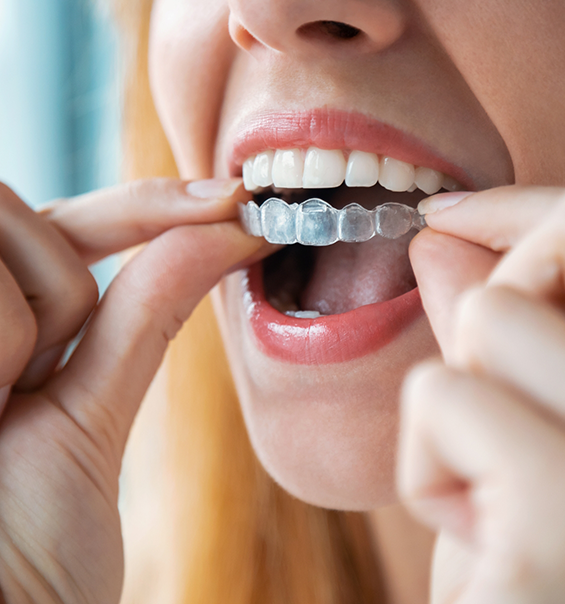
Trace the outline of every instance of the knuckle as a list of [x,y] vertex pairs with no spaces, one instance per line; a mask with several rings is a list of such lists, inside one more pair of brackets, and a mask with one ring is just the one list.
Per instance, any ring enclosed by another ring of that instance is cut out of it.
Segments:
[[180,181],[167,178],[159,177],[157,178],[149,178],[132,181],[126,184],[126,192],[127,196],[131,201],[136,202],[142,200],[146,203],[151,200],[159,199],[164,195],[171,192],[171,187],[176,189]]
[[125,198],[134,201],[139,198],[140,194],[140,190],[142,189],[145,180],[136,180],[134,181],[130,181],[124,184],[124,188]]
[[185,320],[182,316],[176,315],[166,318],[165,325],[163,332],[163,337],[166,345],[168,345],[176,336],[182,328]]
[[154,185],[153,181],[150,179],[141,179],[139,180],[132,181],[126,184],[126,192],[128,198],[135,202],[142,198],[146,198],[148,190],[152,189]]

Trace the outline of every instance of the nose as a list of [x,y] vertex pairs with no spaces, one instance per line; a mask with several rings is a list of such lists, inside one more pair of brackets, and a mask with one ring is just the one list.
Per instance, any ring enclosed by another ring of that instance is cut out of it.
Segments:
[[235,43],[243,49],[251,52],[255,49],[266,48],[288,54],[306,52],[311,53],[316,49],[329,54],[349,48],[355,48],[356,52],[379,52],[391,46],[401,37],[406,25],[406,15],[400,0],[228,0],[230,9],[230,34]]

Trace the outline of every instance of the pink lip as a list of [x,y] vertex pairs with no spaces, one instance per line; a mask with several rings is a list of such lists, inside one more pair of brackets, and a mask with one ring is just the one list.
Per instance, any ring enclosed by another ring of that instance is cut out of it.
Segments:
[[232,176],[240,175],[243,162],[249,157],[267,149],[305,148],[315,146],[324,149],[343,149],[364,151],[392,157],[415,165],[428,167],[452,176],[468,190],[475,190],[475,185],[464,169],[447,161],[422,141],[389,125],[356,112],[349,112],[330,109],[315,109],[303,112],[266,113],[255,116],[246,123],[236,136],[229,161],[230,172]]
[[273,308],[266,299],[264,294],[261,262],[246,270],[242,283],[244,307],[259,349],[266,355],[281,361],[304,365],[318,365],[345,362],[379,350],[392,341],[424,312],[417,288],[389,301],[363,306],[350,312],[313,319],[298,319],[286,316]]
[[[247,270],[243,282],[243,303],[257,347],[269,357],[294,364],[315,365],[338,363],[352,360],[379,350],[398,337],[423,311],[418,288],[388,301],[364,306],[346,313],[314,319],[296,319],[278,312],[266,300],[263,288],[262,265],[258,263]],[[447,161],[422,141],[391,126],[358,113],[326,109],[315,109],[307,112],[261,114],[248,121],[236,136],[229,161],[230,173],[234,176],[241,174],[241,166],[248,157],[267,149],[304,148],[311,146],[327,149],[354,149],[393,157],[406,162],[435,169],[453,177],[469,190],[476,190],[473,181],[463,169]]]

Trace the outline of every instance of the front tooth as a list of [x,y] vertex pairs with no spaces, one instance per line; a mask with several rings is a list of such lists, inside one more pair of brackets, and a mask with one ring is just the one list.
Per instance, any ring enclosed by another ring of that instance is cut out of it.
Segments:
[[277,150],[274,156],[272,168],[272,179],[275,187],[288,188],[302,188],[302,179],[304,163],[300,149],[291,149],[289,150]]
[[297,242],[304,245],[325,246],[335,243],[338,239],[337,211],[328,203],[320,199],[311,199],[299,205],[296,214],[296,236]]
[[459,191],[463,189],[462,185],[460,183],[450,176],[444,174],[442,186],[448,191]]
[[414,184],[415,170],[413,165],[390,157],[385,157],[381,158],[380,169],[379,183],[386,189],[396,192],[401,192],[406,191]]
[[288,245],[296,243],[296,212],[297,204],[289,205],[280,199],[274,198],[270,198],[261,205],[260,211],[261,229],[264,237],[268,242],[278,244]]
[[255,184],[261,187],[266,187],[273,184],[272,175],[272,168],[274,156],[274,150],[268,150],[257,155],[254,161],[253,166],[252,178]]
[[244,188],[249,191],[253,191],[257,189],[257,186],[254,181],[253,176],[254,157],[249,157],[244,163],[242,168],[243,174]]
[[355,150],[351,152],[348,160],[346,172],[345,182],[348,187],[372,187],[378,182],[379,172],[379,160],[377,155],[370,153]]
[[308,319],[314,319],[326,316],[321,314],[317,311],[312,311],[308,310],[304,311],[299,310],[297,311],[286,311],[285,314],[290,317]]
[[324,150],[314,147],[310,147],[307,152],[305,158],[302,184],[303,188],[331,188],[340,186],[343,182],[345,177],[346,163],[342,150]]
[[418,167],[415,171],[415,183],[419,189],[429,195],[433,195],[442,188],[444,176],[442,173],[432,169],[424,167]]

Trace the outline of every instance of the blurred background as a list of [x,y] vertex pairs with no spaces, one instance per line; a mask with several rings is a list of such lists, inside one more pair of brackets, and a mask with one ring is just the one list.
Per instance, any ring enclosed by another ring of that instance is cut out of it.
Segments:
[[[0,0],[0,179],[11,187],[35,209],[52,199],[77,195],[117,183],[121,176],[121,65],[117,32],[103,0]],[[158,571],[164,547],[159,548],[162,508],[161,503],[162,439],[159,427],[164,425],[166,378],[161,371],[152,386],[157,394],[146,399],[129,441],[120,482],[120,507],[128,568],[123,598],[123,603],[166,601],[166,591],[172,583]],[[118,268],[119,258],[109,258],[92,268],[102,293]]]
[[[120,176],[120,70],[116,32],[110,16],[101,3],[94,0],[0,0],[0,179],[11,187],[34,208],[51,199],[71,196],[116,183]],[[116,260],[111,258],[93,268],[102,290],[106,287],[114,272]]]

